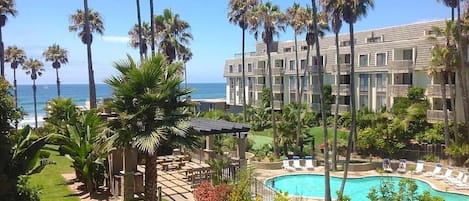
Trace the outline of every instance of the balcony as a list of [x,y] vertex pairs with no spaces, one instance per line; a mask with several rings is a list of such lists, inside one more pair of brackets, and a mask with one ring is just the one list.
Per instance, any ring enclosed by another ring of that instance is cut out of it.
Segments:
[[284,102],[280,100],[274,100],[273,102],[274,110],[282,110],[283,108]]
[[263,91],[263,90],[265,86],[265,84],[255,84],[253,88],[254,88],[254,91]]
[[[443,110],[428,110],[427,113],[427,120],[430,122],[444,121],[444,115]],[[453,119],[453,113],[452,111],[448,111],[448,119],[451,120]]]
[[284,84],[283,86],[283,84],[273,84],[272,87],[274,89],[271,89],[275,92],[279,92],[283,91]]
[[407,72],[413,68],[413,61],[411,60],[393,60],[395,61],[391,61],[389,67],[391,71],[400,71]]
[[397,84],[393,85],[389,85],[390,95],[390,96],[395,97],[406,97],[408,93],[408,91],[411,85],[405,84]]
[[339,94],[337,89],[338,89],[337,85],[332,85],[332,94],[346,95],[350,95],[350,84],[340,84],[340,92]]
[[241,76],[242,74],[242,72],[235,71],[231,71],[231,73],[229,70],[225,70],[224,75],[226,77]]
[[272,74],[275,75],[280,75],[285,73],[285,69],[283,68],[274,67],[273,69],[272,67]]
[[[434,85],[429,85],[427,88],[427,96],[432,97],[442,97],[441,89],[441,85],[439,84],[432,84]],[[446,84],[446,97],[450,97],[452,93],[455,93],[455,85],[452,85]]]
[[265,75],[265,69],[263,68],[255,68],[253,69],[254,71],[253,70],[254,75]]
[[[342,114],[349,111],[350,106],[349,105],[345,105],[339,104],[339,114]],[[335,113],[336,105],[337,104],[331,104],[331,113],[333,114]]]
[[[347,63],[342,63],[344,64],[340,64],[340,74],[349,74],[350,72],[350,67],[351,65]],[[333,73],[337,73],[338,64],[337,66],[337,64],[333,64],[332,67],[332,71]]]
[[310,108],[315,112],[319,112],[320,110],[320,103],[310,103]]

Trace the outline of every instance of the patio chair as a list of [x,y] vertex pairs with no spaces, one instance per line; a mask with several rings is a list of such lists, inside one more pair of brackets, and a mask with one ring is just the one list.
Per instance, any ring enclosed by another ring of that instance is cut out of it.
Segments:
[[293,171],[295,170],[291,165],[290,167],[289,160],[288,158],[284,158],[283,161],[282,169],[283,169],[287,171]]
[[453,185],[457,183],[461,182],[464,176],[464,172],[460,171],[459,171],[458,175],[455,177],[451,177],[447,179],[446,178],[446,182],[450,184],[451,185]]
[[412,172],[415,174],[422,174],[424,170],[424,161],[422,160],[418,160],[416,164],[416,167],[414,171]]
[[399,166],[397,170],[398,173],[406,173],[407,169],[406,164],[406,159],[400,159]]
[[437,165],[436,163],[434,170],[432,172],[428,172],[424,174],[424,176],[429,177],[435,177],[433,176],[441,174],[442,164],[438,163]]
[[313,160],[312,156],[306,156],[305,159],[305,168],[308,170],[314,170]]
[[468,181],[468,174],[466,173],[463,178],[462,181],[454,184],[454,187],[459,190],[469,189],[469,183],[467,183]]
[[297,170],[301,170],[302,168],[302,166],[300,164],[300,158],[297,156],[293,156],[293,168]]
[[386,158],[384,158],[383,161],[383,168],[384,172],[391,172],[389,173],[393,172],[393,168],[392,170],[390,159]]
[[446,171],[444,175],[434,175],[433,177],[438,180],[440,180],[445,179],[445,180],[451,177],[453,171],[453,167],[449,166]]

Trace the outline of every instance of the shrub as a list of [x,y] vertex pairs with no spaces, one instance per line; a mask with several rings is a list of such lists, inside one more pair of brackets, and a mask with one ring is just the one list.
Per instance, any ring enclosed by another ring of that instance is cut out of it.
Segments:
[[222,184],[215,186],[213,186],[211,182],[207,181],[202,183],[194,190],[193,194],[196,201],[224,201],[228,200],[229,197],[231,192],[231,187],[226,184]]

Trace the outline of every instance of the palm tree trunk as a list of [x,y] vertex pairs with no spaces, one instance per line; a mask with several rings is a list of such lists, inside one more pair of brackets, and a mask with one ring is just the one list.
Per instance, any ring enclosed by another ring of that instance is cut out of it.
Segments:
[[91,43],[91,38],[92,36],[90,32],[91,32],[89,24],[89,17],[88,1],[84,0],[84,4],[85,16],[88,16],[86,17],[85,18],[85,34],[87,38],[86,42],[87,48],[88,71],[89,79],[89,83],[90,103],[90,108],[96,108],[96,91],[94,78],[94,74],[92,62]]
[[142,39],[142,27],[141,22],[140,5],[139,0],[136,0],[137,12],[138,27],[139,45],[140,59],[140,63],[142,64],[144,59],[144,55]]
[[[469,91],[468,87],[464,69],[465,69],[465,60],[464,53],[462,48],[458,48],[459,55],[461,62],[462,60],[461,64],[462,65],[457,68],[457,74],[456,74],[459,79],[458,80],[462,83],[460,84],[462,91],[461,97],[464,112],[465,126],[467,130],[466,129],[466,134],[469,138]],[[461,23],[460,10],[460,3],[458,0],[457,11],[457,34],[462,35]],[[462,37],[458,37],[458,47],[463,47],[462,42]]]
[[154,154],[146,154],[145,169],[145,201],[153,201],[157,200],[158,195],[157,190],[157,165],[156,160],[157,158],[156,153],[152,153]]
[[14,87],[15,103],[15,107],[18,107],[18,101],[17,86],[16,71],[16,69],[13,70],[14,82]]
[[[246,30],[244,25],[242,28],[242,82],[241,87],[242,85],[243,103],[243,119],[245,123],[247,121],[246,100],[245,83],[246,83],[245,72],[245,34]],[[244,14],[243,17],[244,19]]]
[[150,20],[151,26],[150,24],[151,32],[150,30],[151,36],[151,48],[152,56],[155,56],[155,41],[154,24],[154,8],[153,4],[154,0],[150,0]]
[[59,77],[58,68],[56,68],[56,76],[57,90],[58,97],[62,96],[60,94],[60,81]]
[[325,166],[324,168],[325,173],[324,177],[325,187],[325,194],[324,201],[331,201],[330,183],[329,154],[328,137],[327,122],[325,108],[325,99],[323,87],[324,83],[323,76],[324,78],[323,70],[323,66],[320,61],[320,49],[318,37],[317,11],[315,0],[311,0],[313,9],[313,23],[315,36],[316,45],[315,43],[316,49],[316,57],[318,61],[317,63],[319,67],[318,69],[319,73],[319,77],[320,99],[320,106],[322,119],[324,146],[324,162]]
[[38,126],[37,113],[37,104],[36,89],[36,83],[34,79],[33,80],[33,87],[32,85],[33,91],[34,106],[35,118],[35,128],[39,127]]
[[268,62],[267,60],[269,72],[269,83],[270,91],[269,93],[270,97],[271,117],[273,133],[274,143],[274,153],[276,158],[279,158],[279,154],[278,145],[279,142],[277,134],[277,129],[274,106],[273,86],[273,81],[271,61],[270,48],[270,42],[268,42],[266,43]]
[[[453,70],[451,70],[448,74],[448,83],[450,91],[451,106],[451,110],[453,114],[452,119],[453,123],[453,127],[454,131],[457,131],[458,125],[457,117],[455,108],[456,104],[456,94],[455,90],[452,90],[453,88],[456,89],[456,86],[454,82],[453,84]],[[457,75],[454,75],[454,79],[456,76]],[[451,69],[453,69],[452,67]],[[454,84],[454,88],[453,86]]]
[[[2,27],[4,26],[0,26],[0,73],[1,77],[5,77],[5,67],[4,62],[5,64],[4,57],[4,46],[2,32]],[[3,18],[6,20],[6,17]]]
[[123,197],[124,201],[130,201],[134,200],[134,184],[135,186],[134,174],[133,170],[131,157],[135,157],[132,153],[132,149],[129,147],[125,147],[123,148],[124,162],[124,186]]
[[341,199],[344,191],[346,181],[348,176],[348,172],[351,154],[351,153],[355,147],[354,144],[354,138],[356,134],[356,107],[355,109],[356,101],[355,95],[354,64],[354,35],[353,23],[349,23],[350,37],[351,56],[350,79],[350,90],[351,96],[350,100],[351,108],[351,124],[350,133],[348,138],[348,142],[344,172],[343,178],[339,192],[339,199]]
[[337,172],[337,140],[338,120],[339,106],[340,86],[340,67],[339,40],[339,36],[337,31],[335,34],[336,60],[337,62],[337,75],[336,79],[337,85],[337,91],[335,103],[336,103],[334,121],[333,141],[332,156],[332,162],[333,170]]
[[[295,40],[295,58],[296,78],[296,85],[297,94],[296,92],[297,100],[297,113],[297,119],[296,138],[296,147],[295,149],[296,155],[299,155],[300,149],[300,144],[301,128],[302,124],[301,119],[301,115],[302,105],[301,107],[302,101],[302,89],[300,89],[300,84],[299,67],[298,63],[299,59],[298,54],[297,35],[295,31],[294,42]],[[306,66],[305,69],[307,68]]]
[[442,103],[444,119],[444,134],[445,148],[448,148],[449,146],[449,127],[448,114],[446,98],[446,84],[445,80],[446,76],[446,71],[442,71],[439,76],[441,89],[442,97]]

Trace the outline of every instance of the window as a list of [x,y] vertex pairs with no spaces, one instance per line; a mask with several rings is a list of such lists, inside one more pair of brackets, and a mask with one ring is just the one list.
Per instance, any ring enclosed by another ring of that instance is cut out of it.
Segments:
[[290,84],[289,85],[291,90],[296,90],[296,77],[294,76],[290,76],[289,79]]
[[284,60],[282,59],[277,59],[279,60],[275,60],[275,67],[279,68],[283,68],[284,66]]
[[403,50],[403,60],[413,60],[413,50],[411,49],[407,49]]
[[318,95],[312,95],[312,103],[320,103],[320,96]]
[[350,84],[350,75],[340,75],[340,84]]
[[233,89],[235,85],[235,81],[234,78],[230,78],[230,88]]
[[252,63],[248,63],[248,72],[252,72]]
[[253,84],[254,86],[253,82],[254,83],[253,79],[255,78],[249,77],[248,78],[248,89],[251,90],[253,89]]
[[386,53],[380,53],[376,54],[376,66],[385,66],[386,64]]
[[229,73],[233,73],[233,65],[229,65]]
[[363,54],[365,55],[360,55],[359,58],[359,66],[365,67],[368,66],[368,54]]
[[301,62],[301,69],[305,69],[306,67],[306,60],[305,59],[301,59],[300,64]]
[[341,54],[339,57],[339,63],[342,64],[350,64],[351,62],[350,54]]
[[272,84],[283,84],[283,80],[281,76],[275,76],[274,79],[274,83]]
[[258,64],[258,68],[261,69],[265,69],[265,61],[259,61]]
[[308,48],[308,46],[302,46],[301,49],[302,51],[306,51]]
[[359,75],[360,83],[360,87],[359,85],[360,91],[366,91],[364,92],[368,91],[369,82],[368,79],[369,75],[367,74],[361,74]]
[[284,52],[291,52],[292,50],[292,48],[290,47],[286,47],[288,48],[284,48]]
[[382,37],[369,37],[371,38],[367,38],[367,43],[373,43],[382,42]]
[[368,106],[368,95],[360,95],[360,102],[359,100],[360,104],[360,108],[367,108]]
[[350,40],[346,40],[348,41],[341,41],[340,44],[341,47],[348,46],[350,46]]
[[376,99],[376,112],[380,111],[382,108],[386,107],[386,96],[377,96]]
[[376,74],[376,85],[377,91],[381,92],[385,92],[386,90],[386,84],[385,80],[386,78],[386,74],[382,73],[383,74]]
[[264,85],[265,83],[265,77],[259,77],[257,80],[257,84],[259,84]]
[[[316,56],[314,56],[313,59],[313,65],[316,66],[318,65],[318,60]],[[324,60],[323,56],[320,56],[319,63],[322,67]]]
[[242,65],[240,64],[238,64],[238,72],[242,72],[243,68],[242,70]]
[[296,102],[296,93],[290,93],[290,102]]
[[295,70],[296,68],[295,64],[295,60],[290,60],[289,63],[289,69],[291,70]]

